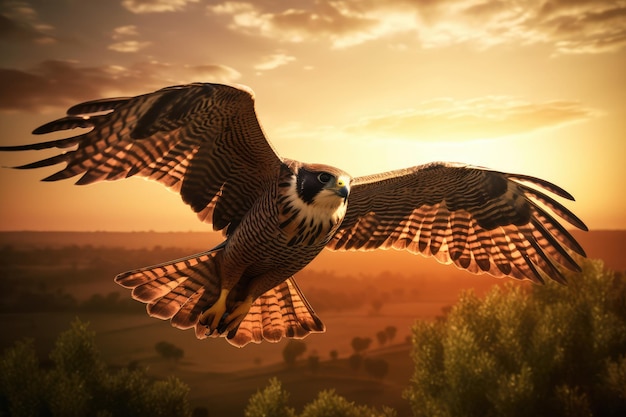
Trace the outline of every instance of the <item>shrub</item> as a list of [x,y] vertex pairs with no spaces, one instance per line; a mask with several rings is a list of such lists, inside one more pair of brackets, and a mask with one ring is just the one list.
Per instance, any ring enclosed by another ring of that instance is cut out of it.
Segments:
[[244,412],[245,417],[295,417],[294,409],[288,406],[289,393],[283,390],[281,383],[277,378],[271,378],[268,385],[264,390],[259,391],[250,398],[247,406]]
[[251,397],[244,413],[245,417],[359,417],[396,417],[395,411],[384,406],[380,412],[374,408],[355,404],[338,395],[332,390],[321,391],[313,401],[305,405],[301,414],[296,414],[294,409],[288,406],[289,393],[283,389],[279,379],[273,378],[269,380],[269,385],[263,390],[258,392]]
[[417,322],[413,329],[413,357],[415,368],[410,387],[403,394],[410,402],[415,416],[515,416],[626,415],[624,355],[626,351],[626,310],[624,306],[626,287],[623,276],[603,271],[602,262],[586,261],[581,274],[569,274],[567,287],[549,281],[545,286],[533,286],[527,290],[517,284],[494,289],[482,300],[470,292],[464,294],[445,320],[433,323]]
[[88,415],[111,416],[123,415],[134,416],[190,416],[190,410],[187,398],[189,388],[175,377],[164,381],[149,378],[143,370],[125,368],[115,371],[108,368],[101,358],[94,341],[95,335],[85,324],[76,319],[69,330],[59,335],[50,356],[52,363],[51,367],[41,368],[32,341],[19,342],[5,351],[0,359],[0,415],[23,416],[43,415],[58,416],[84,416]]

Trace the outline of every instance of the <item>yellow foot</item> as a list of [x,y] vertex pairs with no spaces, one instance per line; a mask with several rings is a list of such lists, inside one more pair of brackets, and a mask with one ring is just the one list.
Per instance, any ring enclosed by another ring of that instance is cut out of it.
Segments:
[[216,330],[223,316],[226,311],[226,300],[229,292],[230,291],[226,289],[222,289],[219,297],[217,301],[208,309],[201,314],[199,320],[200,323],[207,326],[211,330],[207,333],[209,334]]
[[252,305],[253,301],[251,297],[248,297],[231,312],[227,316],[224,321],[225,332],[231,332],[237,329],[240,324],[248,313]]

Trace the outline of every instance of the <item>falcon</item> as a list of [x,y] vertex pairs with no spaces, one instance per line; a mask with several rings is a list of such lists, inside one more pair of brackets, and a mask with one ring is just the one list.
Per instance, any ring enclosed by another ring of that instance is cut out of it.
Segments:
[[293,275],[305,267],[325,248],[336,251],[387,249],[392,248],[422,254],[471,272],[543,282],[545,276],[565,284],[563,270],[581,271],[575,259],[586,254],[557,217],[582,230],[588,230],[583,222],[548,193],[573,201],[573,196],[554,184],[531,176],[506,173],[473,166],[440,162],[355,178],[340,169],[327,165],[301,162],[280,157],[265,136],[256,116],[252,91],[247,88],[206,83],[171,86],[145,95],[88,101],[71,107],[65,116],[33,130],[36,135],[76,128],[91,128],[73,137],[26,145],[0,147],[0,151],[20,151],[56,148],[66,150],[51,157],[14,168],[31,169],[66,163],[65,167],[42,181],[57,181],[80,175],[76,185],[138,176],[157,181],[179,194],[203,222],[224,233],[225,241],[208,251],[117,275],[115,282],[132,290],[132,297],[147,304],[147,313],[182,329],[193,328],[198,339],[222,336],[237,347],[266,340],[277,343],[282,337],[302,338],[313,332],[323,332],[325,328],[297,285]]

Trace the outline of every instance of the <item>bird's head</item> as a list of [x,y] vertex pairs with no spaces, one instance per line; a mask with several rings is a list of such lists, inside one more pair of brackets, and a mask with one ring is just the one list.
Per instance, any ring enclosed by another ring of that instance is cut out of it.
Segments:
[[346,204],[349,195],[351,178],[348,174],[341,170],[331,166],[316,164],[303,164],[298,170],[296,178],[296,188],[299,198],[308,205],[313,205],[320,208],[326,208],[334,210]]

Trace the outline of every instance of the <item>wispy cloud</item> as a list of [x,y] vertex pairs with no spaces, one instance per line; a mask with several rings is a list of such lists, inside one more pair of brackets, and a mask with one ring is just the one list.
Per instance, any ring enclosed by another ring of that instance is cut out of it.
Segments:
[[263,57],[260,62],[253,66],[257,71],[265,71],[272,70],[285,65],[295,60],[296,58],[292,56],[282,53],[277,53],[269,55]]
[[151,43],[147,41],[129,40],[124,41],[116,42],[108,46],[108,49],[124,53],[132,53],[137,52],[142,49],[150,45]]
[[200,0],[122,0],[122,6],[133,13],[140,14],[151,13],[174,12],[184,10],[189,3],[196,3]]
[[51,34],[54,28],[52,26],[41,21],[37,12],[29,3],[22,1],[5,1],[0,7],[0,40],[16,42],[32,42],[40,44],[54,43],[58,40]]
[[377,19],[371,18],[351,7],[352,3],[324,1],[318,1],[310,3],[308,8],[297,9],[288,7],[281,11],[265,11],[263,7],[251,2],[228,1],[215,5],[207,6],[208,13],[231,17],[230,28],[249,34],[256,34],[281,41],[297,43],[314,40],[330,40],[334,47],[342,47],[363,42],[368,35],[378,23]]
[[355,123],[342,126],[334,126],[324,125],[308,126],[298,123],[293,123],[277,128],[274,133],[278,137],[285,139],[316,137],[339,138],[346,140],[352,138],[360,143],[379,140],[387,141],[392,139],[425,142],[459,142],[480,139],[501,139],[517,135],[527,134],[543,129],[555,128],[572,123],[582,122],[600,116],[602,112],[584,105],[578,101],[556,100],[541,102],[532,102],[508,96],[487,96],[464,100],[457,100],[449,98],[440,98],[419,103],[413,108],[366,116]]
[[551,46],[556,54],[598,53],[616,51],[626,46],[626,2],[607,0],[550,0],[520,4],[517,0],[503,0],[487,2],[483,0],[443,0],[439,1],[391,0],[386,2],[345,0],[316,0],[299,2],[299,9],[286,2],[281,9],[275,2],[226,1],[206,7],[209,13],[230,18],[229,27],[233,30],[252,35],[258,35],[284,42],[328,41],[335,48],[344,48],[379,39],[392,39],[399,35],[409,35],[413,42],[424,48],[439,48],[459,44],[467,44],[483,49],[505,44],[546,44]]
[[466,100],[456,100],[444,98],[422,102],[414,108],[365,118],[356,124],[346,128],[347,132],[378,136],[424,140],[449,140],[453,141],[504,137],[512,135],[529,133],[539,129],[550,128],[570,123],[579,122],[596,116],[599,112],[576,101],[558,100],[542,102],[529,102],[512,97],[498,96],[489,96]]
[[112,34],[112,38],[115,42],[109,45],[108,49],[124,53],[134,53],[152,44],[151,42],[134,39],[127,39],[139,36],[138,28],[134,25],[124,25],[126,26],[121,26],[114,29]]
[[80,101],[108,96],[140,94],[169,85],[206,80],[228,83],[237,80],[240,76],[238,71],[223,65],[199,65],[177,66],[155,61],[139,62],[127,67],[110,65],[96,66],[82,66],[75,62],[55,60],[43,61],[34,68],[27,70],[0,68],[0,90],[4,92],[0,97],[0,111],[39,111],[52,108],[69,106]]

